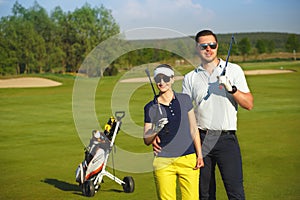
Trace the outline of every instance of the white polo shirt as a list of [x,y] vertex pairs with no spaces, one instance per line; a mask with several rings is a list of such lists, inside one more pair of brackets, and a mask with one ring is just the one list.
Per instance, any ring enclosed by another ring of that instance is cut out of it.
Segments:
[[[183,81],[182,88],[182,92],[187,94],[191,97],[195,107],[195,113],[198,127],[202,129],[219,130],[237,130],[237,113],[238,105],[231,94],[227,92],[223,86],[220,87],[218,81],[217,76],[220,76],[225,66],[225,61],[220,59],[219,65],[216,67],[211,75],[201,66],[185,75]],[[225,75],[229,78],[231,84],[236,86],[238,90],[246,93],[250,92],[246,80],[244,73],[242,69],[239,65],[228,62]]]

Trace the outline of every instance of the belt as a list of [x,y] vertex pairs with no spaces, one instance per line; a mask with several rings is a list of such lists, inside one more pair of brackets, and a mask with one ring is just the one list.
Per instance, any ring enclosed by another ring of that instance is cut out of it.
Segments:
[[[220,133],[221,131],[221,135],[233,135],[237,132],[234,130],[223,130],[217,131],[219,130],[213,130],[212,133],[215,132],[216,133]],[[206,134],[208,133],[208,130],[199,129],[200,134],[201,133]]]

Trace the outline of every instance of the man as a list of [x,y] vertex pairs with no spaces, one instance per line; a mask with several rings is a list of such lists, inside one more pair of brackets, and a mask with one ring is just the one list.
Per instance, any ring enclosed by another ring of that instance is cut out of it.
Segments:
[[195,40],[197,52],[201,60],[199,67],[185,75],[182,86],[183,92],[189,95],[192,99],[195,105],[195,113],[202,143],[202,150],[204,158],[204,166],[200,172],[200,200],[212,199],[216,199],[215,167],[218,165],[227,194],[228,199],[245,199],[243,184],[242,162],[239,144],[236,136],[237,122],[237,113],[238,105],[245,109],[250,110],[253,108],[253,97],[249,89],[243,72],[240,66],[228,62],[225,75],[222,74],[225,66],[225,61],[217,57],[218,43],[216,35],[211,30],[203,30],[196,34]]

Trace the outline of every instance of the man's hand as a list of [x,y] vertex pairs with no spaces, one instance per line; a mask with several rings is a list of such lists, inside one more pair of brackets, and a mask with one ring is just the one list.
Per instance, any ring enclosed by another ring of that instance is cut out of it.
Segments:
[[154,140],[153,139],[152,144],[154,155],[158,155],[159,152],[161,152],[161,147],[159,146],[160,140],[159,136],[156,136]]
[[196,166],[192,169],[196,170],[202,167],[204,167],[204,162],[202,157],[197,157]]
[[232,92],[233,89],[231,84],[230,81],[227,76],[217,76],[218,80],[219,80],[219,84],[224,86],[228,92]]
[[155,125],[154,131],[155,133],[159,133],[168,122],[168,119],[166,118],[162,118],[156,122]]

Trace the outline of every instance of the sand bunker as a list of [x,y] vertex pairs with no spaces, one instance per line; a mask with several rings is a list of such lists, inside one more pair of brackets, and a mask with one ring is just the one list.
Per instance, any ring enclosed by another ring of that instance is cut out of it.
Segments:
[[25,77],[23,78],[18,78],[4,79],[0,79],[0,88],[25,88],[42,87],[52,87],[62,85],[61,83],[47,79],[43,78],[31,77]]
[[244,71],[245,75],[258,75],[273,74],[286,73],[290,73],[295,71],[291,70],[286,70],[280,69],[276,70],[272,69],[266,69],[262,70],[252,70]]
[[[32,77],[24,77],[22,78],[1,79],[0,80],[0,88],[24,88],[43,87],[52,87],[62,85],[61,83],[44,78]],[[270,69],[267,69],[263,70],[254,70],[244,71],[246,75],[260,75],[271,74],[286,73],[290,73],[295,71],[291,70],[285,70],[281,69],[277,70]],[[142,77],[138,78],[124,79],[119,82],[130,83],[143,82],[147,82],[150,80],[146,77]],[[183,79],[183,76],[176,76],[174,79],[179,80]]]
[[[265,70],[252,70],[244,71],[245,75],[258,75],[275,74],[284,73],[288,73],[295,72],[292,70],[279,70],[267,69]],[[124,79],[119,82],[127,83],[142,82],[147,82],[150,80],[146,77],[142,77],[140,78],[136,78]],[[182,80],[183,78],[183,76],[175,76],[175,80]]]

